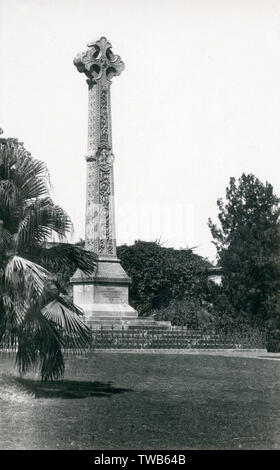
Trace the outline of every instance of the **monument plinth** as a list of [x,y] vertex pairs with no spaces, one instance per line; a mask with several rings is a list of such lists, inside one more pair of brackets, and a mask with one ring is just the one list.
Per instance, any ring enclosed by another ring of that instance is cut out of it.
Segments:
[[86,204],[85,249],[94,252],[97,256],[97,266],[94,275],[89,277],[78,270],[71,279],[73,286],[73,301],[84,310],[87,322],[93,325],[100,322],[104,325],[119,324],[137,318],[138,314],[128,303],[128,290],[130,279],[122,267],[116,253],[115,211],[114,204],[114,185],[113,168],[114,158],[112,147],[111,107],[110,90],[112,77],[119,75],[124,69],[124,64],[118,55],[114,55],[110,43],[103,36],[99,41],[88,43],[88,49],[75,57],[74,63],[78,71],[86,75],[88,87],[88,145],[86,157],[87,169]]

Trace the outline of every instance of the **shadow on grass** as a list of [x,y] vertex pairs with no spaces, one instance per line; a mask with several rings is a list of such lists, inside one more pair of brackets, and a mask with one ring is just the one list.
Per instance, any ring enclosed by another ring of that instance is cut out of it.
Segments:
[[81,399],[91,397],[109,397],[114,394],[117,394],[134,391],[130,389],[113,387],[111,382],[105,382],[77,381],[63,380],[59,381],[45,382],[30,379],[16,378],[17,383],[36,398],[52,398],[75,399]]

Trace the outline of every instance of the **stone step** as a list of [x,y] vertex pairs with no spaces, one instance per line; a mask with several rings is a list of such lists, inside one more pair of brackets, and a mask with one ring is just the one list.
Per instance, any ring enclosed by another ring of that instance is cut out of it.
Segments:
[[99,311],[101,312],[87,313],[86,316],[86,321],[90,321],[94,320],[102,322],[104,318],[105,319],[111,320],[113,323],[115,320],[122,319],[134,320],[136,321],[138,320],[138,316],[137,312],[129,311],[130,312],[126,312],[118,311],[120,312],[114,311]]
[[139,319],[128,323],[131,330],[133,328],[137,329],[142,327],[151,326],[155,328],[159,328],[163,327],[171,329],[171,322],[169,321],[159,321],[144,319]]
[[87,320],[87,324],[91,329],[96,330],[110,329],[115,330],[121,329],[128,330],[138,331],[149,330],[149,329],[162,331],[163,330],[169,330],[171,326],[170,322],[158,322],[151,320],[143,320],[131,318],[114,318],[114,319],[103,316],[98,318],[94,317]]
[[139,321],[130,316],[124,317],[118,316],[120,317],[111,317],[103,315],[104,316],[96,317],[95,316],[91,318],[89,317],[86,322],[88,324],[100,324],[102,327],[103,323],[109,323],[112,325],[125,323],[123,322],[130,322]]
[[[154,323],[150,320],[145,328],[134,328],[130,329],[125,327],[117,329],[108,328],[96,329],[92,329],[93,337],[93,348],[98,349],[188,349],[224,349],[235,348],[238,346],[231,340],[227,340],[214,333],[207,333],[199,330],[187,329],[183,330],[163,329],[157,325],[157,327],[153,327]],[[243,348],[247,347],[244,343]]]
[[[93,344],[93,348],[97,350],[100,349],[122,349],[133,350],[138,349],[136,350],[143,349],[168,349],[172,350],[177,349],[203,349],[201,350],[210,349],[216,350],[219,349],[237,349],[235,345],[219,344],[215,345],[189,344],[179,344],[165,345],[167,344],[160,345],[156,345],[148,343],[132,343],[129,345],[125,344],[115,343],[105,344],[102,343],[98,344]],[[250,346],[242,345],[242,349],[250,349]]]
[[169,330],[160,329],[158,328],[144,329],[146,330],[140,329],[117,329],[105,330],[101,329],[94,331],[94,334],[104,334],[110,335],[111,331],[116,336],[130,337],[129,336],[137,337],[150,336],[156,339],[161,338],[173,340],[174,338],[181,339],[202,339],[206,341],[211,340],[219,340],[219,335],[203,335],[199,333],[197,334],[185,332],[184,333],[180,333]]

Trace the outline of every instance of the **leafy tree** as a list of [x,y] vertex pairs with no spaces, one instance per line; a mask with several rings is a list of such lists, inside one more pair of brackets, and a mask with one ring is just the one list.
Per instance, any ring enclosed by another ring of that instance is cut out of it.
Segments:
[[[60,377],[64,370],[63,348],[68,347],[79,349],[89,346],[91,339],[91,332],[82,319],[80,310],[71,302],[59,280],[61,273],[79,268],[86,274],[91,274],[95,266],[94,255],[77,246],[62,242],[72,226],[69,218],[62,208],[54,204],[49,194],[49,179],[45,164],[33,158],[17,140],[0,138],[0,341],[3,347],[16,349],[16,362],[21,372],[25,372],[35,365],[40,367],[42,380],[52,379]],[[55,233],[61,242],[54,245],[47,243]]]
[[152,311],[152,314],[155,320],[170,320],[173,326],[186,326],[192,329],[214,329],[214,320],[209,303],[198,297],[193,297],[187,298],[180,300],[173,299],[166,307],[162,307],[161,309]]
[[226,297],[236,318],[241,322],[259,326],[279,323],[279,309],[276,302],[280,291],[280,267],[279,263],[280,233],[279,217],[280,213],[279,205],[280,199],[274,194],[272,185],[268,183],[264,184],[252,174],[242,174],[238,181],[234,178],[230,178],[230,183],[226,190],[226,203],[219,198],[217,202],[219,210],[218,216],[220,223],[220,228],[209,219],[209,225],[217,250],[218,264],[222,266],[224,275],[221,291]]
[[118,247],[118,255],[124,268],[133,281],[130,290],[130,299],[131,303],[139,312],[140,316],[149,314],[154,309],[159,309],[167,306],[172,299],[180,300],[186,297],[204,299],[207,295],[208,290],[207,277],[207,268],[211,265],[208,261],[193,253],[191,249],[182,249],[178,250],[171,248],[166,248],[155,242],[136,241],[134,245],[130,246],[124,245]]

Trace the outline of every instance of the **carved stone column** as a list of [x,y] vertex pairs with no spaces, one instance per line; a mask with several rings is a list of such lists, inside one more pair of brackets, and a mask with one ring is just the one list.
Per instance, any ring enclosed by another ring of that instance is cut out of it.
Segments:
[[74,59],[74,63],[78,71],[86,75],[89,95],[88,110],[88,147],[86,156],[87,168],[86,209],[85,249],[96,253],[98,257],[97,268],[94,276],[90,278],[85,276],[78,270],[72,278],[74,302],[84,309],[88,322],[92,324],[100,323],[107,324],[119,323],[137,317],[137,312],[128,305],[128,286],[131,281],[121,266],[116,254],[115,213],[114,204],[114,186],[113,167],[114,157],[112,149],[111,106],[110,93],[111,81],[113,77],[119,75],[124,69],[124,64],[119,56],[113,54],[110,43],[102,36],[98,41],[89,43],[87,50],[78,54]]
[[119,75],[125,67],[119,56],[112,54],[111,45],[103,36],[99,41],[88,43],[88,49],[75,57],[74,62],[78,70],[86,75],[89,91],[88,122],[88,151],[86,155],[87,165],[87,191],[86,214],[86,230],[85,237],[86,249],[92,250],[97,254],[103,256],[116,257],[115,219],[114,212],[113,166],[114,158],[112,147],[111,113],[110,92],[111,80],[115,75]]

